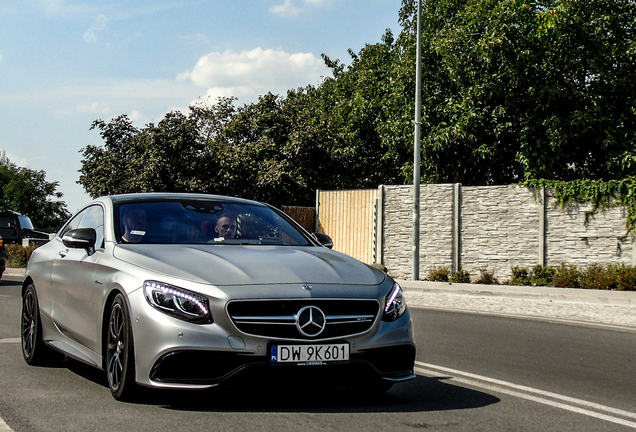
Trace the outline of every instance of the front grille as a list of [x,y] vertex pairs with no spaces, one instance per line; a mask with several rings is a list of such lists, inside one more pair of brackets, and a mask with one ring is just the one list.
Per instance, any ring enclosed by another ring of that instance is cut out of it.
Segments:
[[[298,299],[294,300],[243,300],[231,301],[227,307],[228,313],[233,323],[239,330],[247,334],[280,339],[322,340],[327,339],[340,338],[366,332],[371,328],[379,312],[380,306],[378,300],[352,299]],[[301,332],[296,324],[298,315],[301,310],[310,306],[319,308],[325,316],[324,330],[318,335],[308,335]]]

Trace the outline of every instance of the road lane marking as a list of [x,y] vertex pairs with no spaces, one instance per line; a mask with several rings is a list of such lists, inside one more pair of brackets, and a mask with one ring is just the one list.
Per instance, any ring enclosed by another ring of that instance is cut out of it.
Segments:
[[20,343],[22,339],[18,338],[3,338],[5,339],[0,339],[0,344],[9,344]]
[[636,429],[636,423],[626,419],[636,419],[636,413],[618,409],[595,403],[533,388],[475,374],[421,362],[416,362],[416,372],[429,376],[439,375],[440,372],[450,375],[451,380],[479,388],[502,393],[558,408],[600,419]]
[[0,416],[0,432],[14,432],[4,421]]

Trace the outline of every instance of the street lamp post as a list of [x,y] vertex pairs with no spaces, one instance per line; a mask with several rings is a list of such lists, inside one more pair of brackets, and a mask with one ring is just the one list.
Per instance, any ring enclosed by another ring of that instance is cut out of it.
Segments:
[[417,18],[416,57],[416,85],[415,94],[414,147],[413,187],[414,193],[413,220],[413,247],[412,270],[412,280],[419,280],[419,270],[420,218],[420,156],[421,118],[421,34],[422,0],[418,0]]

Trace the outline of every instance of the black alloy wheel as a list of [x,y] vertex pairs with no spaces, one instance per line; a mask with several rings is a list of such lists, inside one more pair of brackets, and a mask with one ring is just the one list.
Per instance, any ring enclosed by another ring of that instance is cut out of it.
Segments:
[[106,369],[109,388],[114,398],[123,401],[128,401],[132,400],[136,390],[134,360],[132,330],[127,306],[124,298],[122,294],[118,294],[113,301],[110,311],[108,327],[106,354]]
[[59,363],[64,359],[64,355],[48,347],[44,342],[42,336],[42,327],[40,317],[39,304],[34,284],[30,284],[24,292],[22,300],[21,327],[21,346],[23,356],[27,364],[37,366],[55,365]]

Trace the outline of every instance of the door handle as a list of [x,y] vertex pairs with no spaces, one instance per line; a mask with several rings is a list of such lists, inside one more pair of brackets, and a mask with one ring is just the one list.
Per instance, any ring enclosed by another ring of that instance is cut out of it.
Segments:
[[63,258],[66,257],[67,253],[68,255],[68,251],[64,250],[65,251],[59,251],[59,256]]

